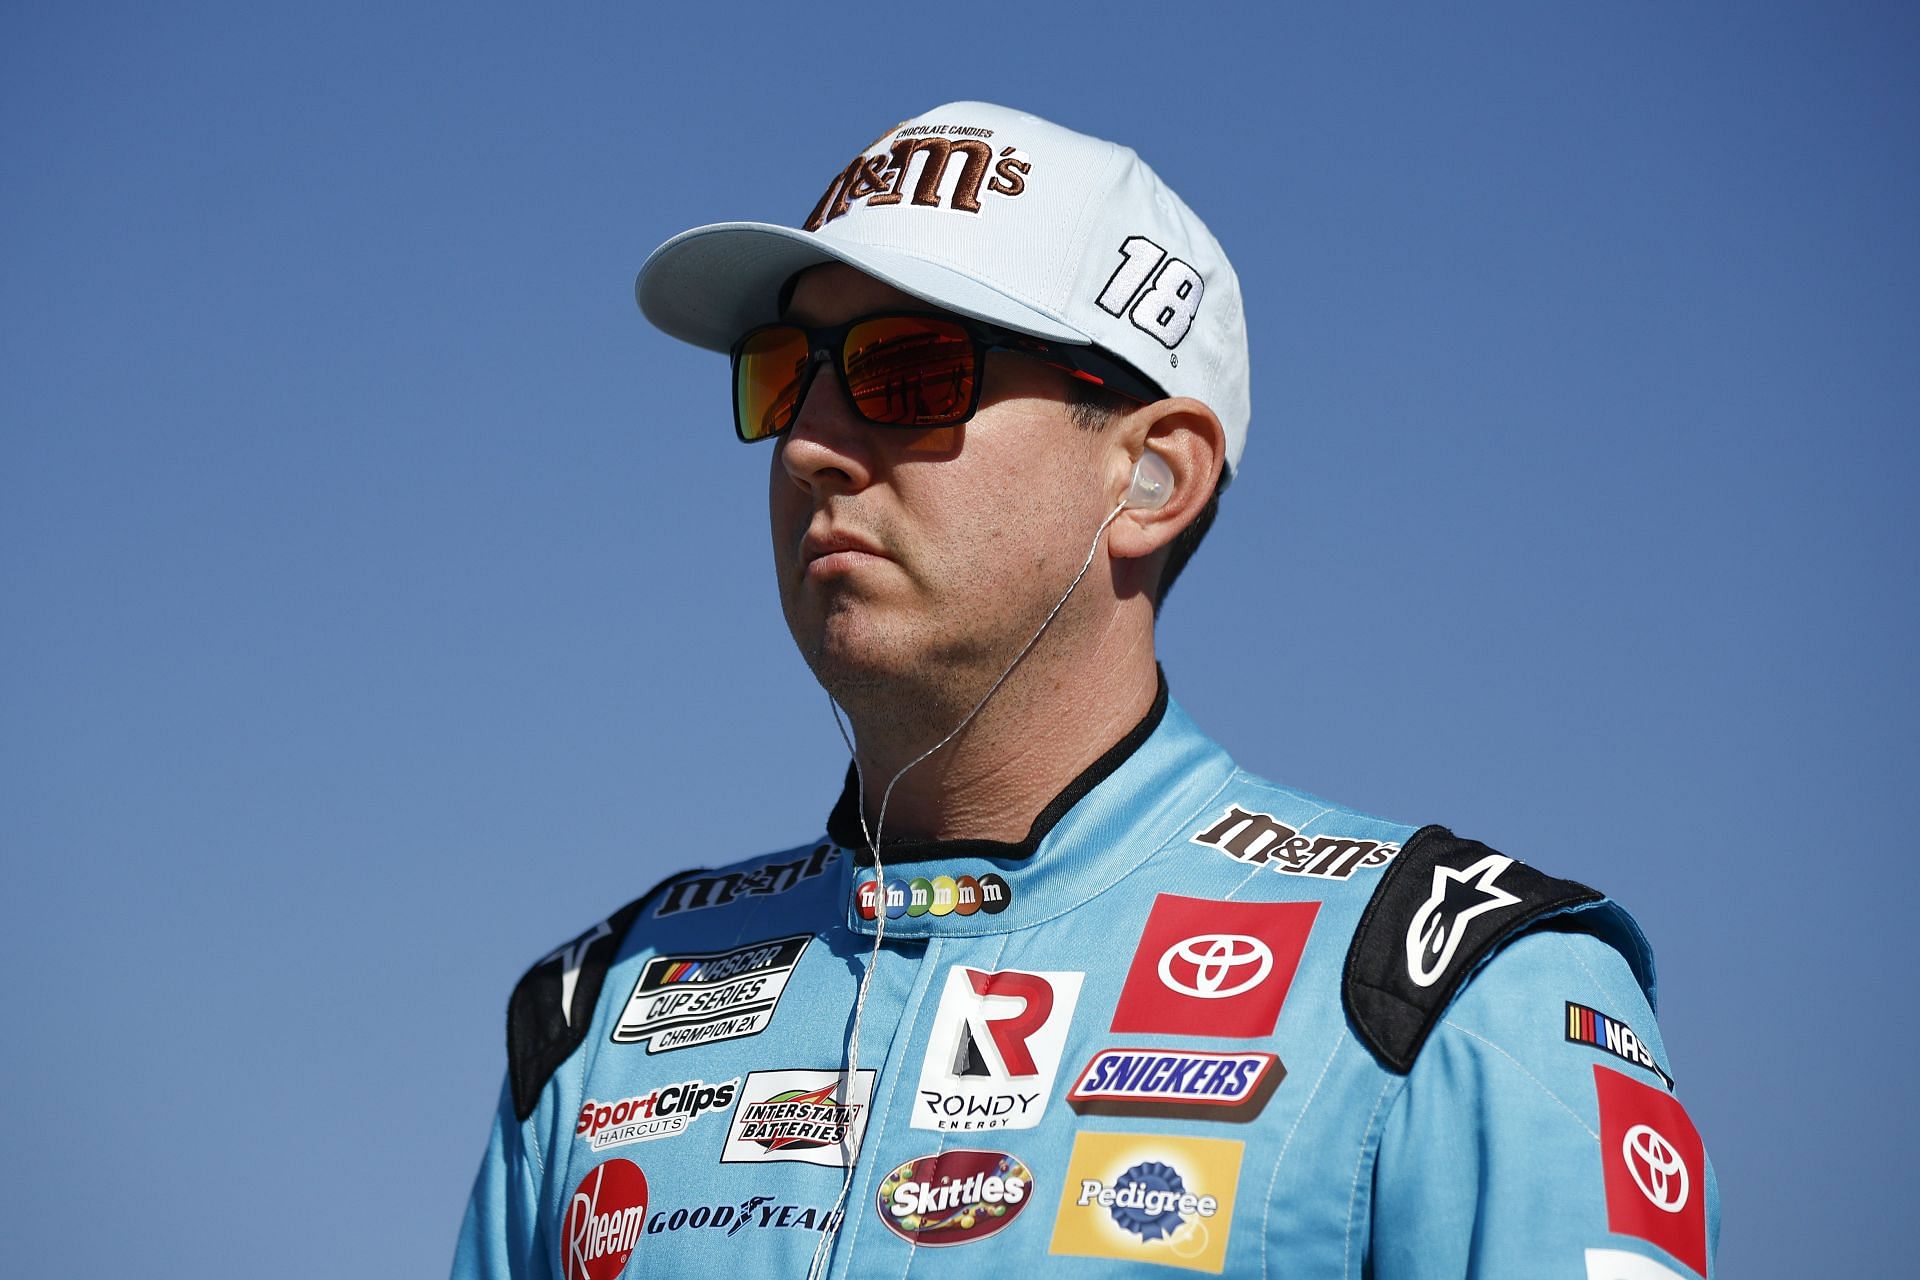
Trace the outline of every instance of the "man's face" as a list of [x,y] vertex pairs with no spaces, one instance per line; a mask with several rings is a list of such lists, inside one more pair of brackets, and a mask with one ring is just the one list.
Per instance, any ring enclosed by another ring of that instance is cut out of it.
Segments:
[[[1008,352],[989,354],[979,412],[963,425],[926,429],[879,428],[862,422],[850,407],[837,371],[818,369],[793,427],[777,441],[770,472],[771,529],[782,607],[797,645],[822,684],[845,703],[876,693],[925,698],[950,707],[969,705],[1012,659],[1071,581],[1113,499],[1097,461],[1102,436],[1078,427],[1068,415],[1066,374]],[[929,311],[928,305],[843,265],[808,269],[798,281],[786,318],[803,324],[828,325],[882,310]],[[1065,614],[1055,628],[1073,625]]]

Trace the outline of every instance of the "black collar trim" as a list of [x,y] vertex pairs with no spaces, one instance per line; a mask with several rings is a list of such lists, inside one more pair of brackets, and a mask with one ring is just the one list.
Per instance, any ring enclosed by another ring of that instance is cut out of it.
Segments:
[[[883,840],[885,862],[915,862],[966,857],[1017,860],[1032,856],[1043,839],[1074,806],[1129,759],[1160,725],[1168,706],[1169,694],[1165,673],[1156,666],[1157,692],[1153,705],[1138,724],[1067,785],[1037,814],[1025,838],[1018,842],[968,839],[950,840]],[[826,830],[835,843],[853,852],[855,865],[870,866],[874,863],[863,833],[858,805],[858,774],[850,764],[842,792],[829,817]]]

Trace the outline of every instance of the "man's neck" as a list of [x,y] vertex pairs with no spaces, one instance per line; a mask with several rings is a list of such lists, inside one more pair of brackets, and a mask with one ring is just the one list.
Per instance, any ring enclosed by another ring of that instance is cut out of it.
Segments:
[[865,817],[870,831],[883,812],[882,839],[1019,841],[1026,836],[1037,813],[1149,713],[1159,690],[1151,638],[1116,651],[1121,635],[1110,631],[1104,643],[1078,661],[1023,664],[1014,670],[961,732],[924,761],[900,771],[952,730],[955,723],[936,724],[911,716],[855,715]]

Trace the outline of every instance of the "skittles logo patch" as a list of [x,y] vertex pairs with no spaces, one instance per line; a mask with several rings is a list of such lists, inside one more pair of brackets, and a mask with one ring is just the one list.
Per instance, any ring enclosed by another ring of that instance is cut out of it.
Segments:
[[1150,1263],[1216,1273],[1224,1268],[1244,1143],[1232,1140],[1082,1131],[1076,1137],[1055,1221],[1049,1253]]
[[1013,889],[1001,875],[991,873],[977,878],[971,875],[903,878],[889,877],[884,882],[870,877],[856,886],[854,897],[856,911],[861,919],[872,921],[882,912],[890,919],[957,916],[966,917],[981,913],[995,916],[1012,904]]

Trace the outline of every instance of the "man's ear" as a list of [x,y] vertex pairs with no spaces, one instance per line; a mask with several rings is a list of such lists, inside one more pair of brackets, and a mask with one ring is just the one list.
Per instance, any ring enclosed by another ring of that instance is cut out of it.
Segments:
[[1200,400],[1180,396],[1144,405],[1125,416],[1114,433],[1118,465],[1126,467],[1114,492],[1125,495],[1132,467],[1143,450],[1152,449],[1167,465],[1173,476],[1172,492],[1164,504],[1155,509],[1135,508],[1126,510],[1112,523],[1107,544],[1114,559],[1138,559],[1150,556],[1164,548],[1197,517],[1212,496],[1225,463],[1225,432],[1215,413]]

